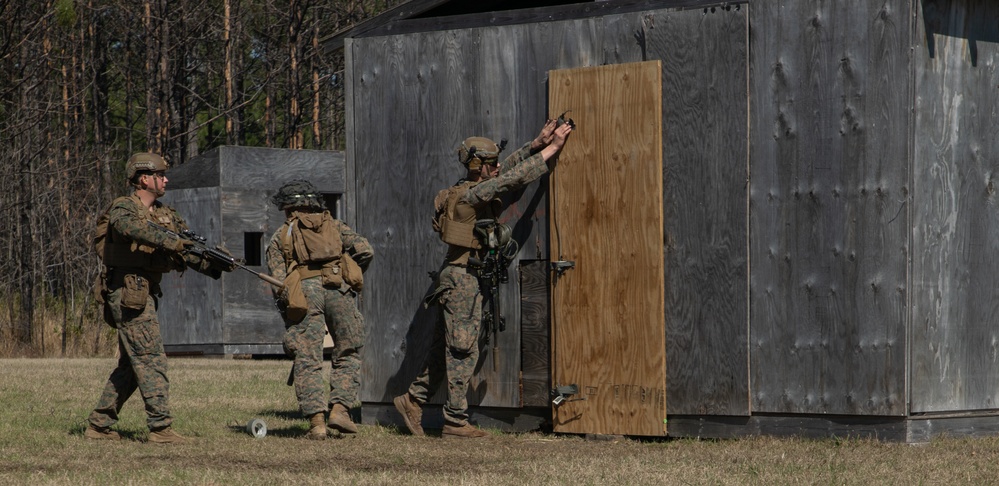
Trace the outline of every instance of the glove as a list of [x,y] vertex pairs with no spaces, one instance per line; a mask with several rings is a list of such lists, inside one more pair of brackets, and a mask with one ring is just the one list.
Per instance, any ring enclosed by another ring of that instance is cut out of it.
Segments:
[[178,238],[173,240],[169,240],[163,245],[167,249],[179,253],[186,251],[190,247],[194,246],[194,242],[190,240],[182,238]]
[[222,245],[218,245],[215,249],[232,259],[229,261],[218,259],[212,259],[212,266],[221,271],[230,272],[236,269],[236,260],[228,249]]

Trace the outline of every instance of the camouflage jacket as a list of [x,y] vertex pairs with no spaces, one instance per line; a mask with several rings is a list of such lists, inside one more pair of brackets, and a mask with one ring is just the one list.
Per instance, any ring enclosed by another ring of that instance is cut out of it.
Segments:
[[[455,214],[469,214],[468,206],[476,213],[476,219],[491,218],[498,219],[502,210],[499,198],[502,194],[521,189],[549,172],[549,168],[540,151],[532,152],[529,142],[503,160],[500,166],[500,171],[497,176],[470,186],[458,201]],[[449,244],[445,262],[455,264],[463,265],[475,250],[465,247]],[[465,179],[456,183],[456,187],[468,182]]]
[[106,266],[140,270],[152,273],[164,273],[172,270],[181,271],[188,267],[217,278],[210,269],[208,262],[193,254],[175,252],[177,238],[154,228],[147,223],[151,221],[178,232],[188,229],[186,222],[174,209],[156,200],[148,211],[139,198],[134,195],[120,197],[113,201],[106,214],[107,221],[106,238],[102,259]]
[[549,168],[540,152],[532,153],[529,142],[510,155],[500,164],[500,171],[497,176],[477,184],[466,192],[458,204],[467,204],[477,208],[484,207],[504,193],[510,192],[526,186],[548,172]]

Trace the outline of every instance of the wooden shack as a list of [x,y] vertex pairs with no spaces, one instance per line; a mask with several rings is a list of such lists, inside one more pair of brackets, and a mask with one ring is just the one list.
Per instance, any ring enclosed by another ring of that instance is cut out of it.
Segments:
[[[168,189],[163,201],[172,206],[183,216],[193,232],[205,237],[210,245],[222,245],[254,271],[268,273],[265,258],[266,246],[271,236],[284,222],[284,214],[273,205],[270,198],[282,184],[293,179],[307,179],[321,190],[332,213],[339,216],[339,200],[345,192],[344,155],[339,152],[221,146],[167,171]],[[247,271],[236,270],[215,281],[193,271],[165,274],[162,284],[165,304],[159,312],[165,351],[173,355],[283,355],[282,341],[284,325],[274,305],[270,285]]]
[[[983,0],[732,1],[469,2],[414,0],[326,41],[328,48],[345,52],[348,119],[346,175],[359,190],[344,196],[345,207],[377,249],[361,306],[369,326],[362,394],[365,421],[396,422],[389,399],[404,391],[424,357],[435,314],[419,305],[445,249],[429,227],[432,196],[462,176],[453,150],[464,137],[480,135],[520,144],[533,138],[545,119],[569,109],[578,126],[552,175],[511,197],[505,217],[522,248],[501,301],[508,329],[484,349],[469,399],[479,423],[522,429],[550,421],[556,432],[719,437],[759,434],[849,435],[915,442],[940,434],[970,435],[999,433],[999,285],[997,178],[999,171],[999,4]],[[553,403],[551,389],[576,392]]]

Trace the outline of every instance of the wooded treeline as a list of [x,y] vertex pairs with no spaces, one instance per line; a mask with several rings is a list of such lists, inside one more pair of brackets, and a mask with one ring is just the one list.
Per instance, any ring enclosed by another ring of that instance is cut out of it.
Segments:
[[322,53],[320,39],[403,1],[345,0],[0,0],[0,219],[0,250],[0,336],[5,344],[0,353],[24,355],[56,355],[75,347],[98,322],[89,292],[99,268],[90,244],[96,219],[114,197],[125,193],[124,162],[131,153],[148,150],[162,154],[175,166],[217,145],[231,145],[342,150],[344,126],[341,52]]

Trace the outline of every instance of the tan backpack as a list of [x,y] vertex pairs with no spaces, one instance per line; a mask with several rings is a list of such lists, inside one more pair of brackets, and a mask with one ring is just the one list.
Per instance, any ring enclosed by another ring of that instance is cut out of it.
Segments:
[[342,253],[343,245],[340,233],[335,229],[332,217],[327,210],[320,213],[307,213],[297,212],[293,214],[293,219],[289,223],[291,227],[292,246],[299,264],[322,263],[338,259]]

